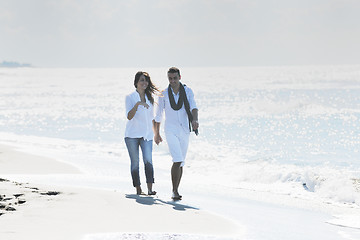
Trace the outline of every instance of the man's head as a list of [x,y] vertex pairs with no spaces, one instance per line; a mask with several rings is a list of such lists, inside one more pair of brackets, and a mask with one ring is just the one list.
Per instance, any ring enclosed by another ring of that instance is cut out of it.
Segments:
[[178,73],[179,77],[180,75],[180,70],[179,69],[175,67],[171,67],[170,69],[169,67],[168,73]]
[[171,67],[168,71],[168,77],[170,85],[173,89],[178,87],[180,83],[181,82],[179,82],[181,78],[180,71],[179,69],[175,67]]

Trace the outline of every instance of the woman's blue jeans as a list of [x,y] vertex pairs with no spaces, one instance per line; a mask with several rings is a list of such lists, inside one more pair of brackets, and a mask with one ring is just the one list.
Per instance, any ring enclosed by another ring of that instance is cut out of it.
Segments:
[[125,140],[126,145],[128,150],[131,162],[131,173],[134,187],[139,186],[141,185],[140,181],[139,170],[139,146],[141,147],[142,153],[145,170],[146,182],[149,183],[154,183],[154,173],[152,161],[152,156],[153,140],[148,140],[150,141],[145,140],[142,138],[132,138],[126,137]]

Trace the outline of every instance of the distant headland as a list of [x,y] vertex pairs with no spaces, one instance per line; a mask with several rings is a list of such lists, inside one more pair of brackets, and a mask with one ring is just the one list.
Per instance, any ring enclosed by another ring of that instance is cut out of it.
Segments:
[[32,67],[32,65],[30,64],[25,63],[21,63],[10,61],[4,61],[0,63],[0,67],[16,68],[17,67]]

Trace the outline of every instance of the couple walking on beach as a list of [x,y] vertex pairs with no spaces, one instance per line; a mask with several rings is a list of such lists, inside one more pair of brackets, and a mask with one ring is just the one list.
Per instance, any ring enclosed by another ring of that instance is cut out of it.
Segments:
[[[154,174],[152,160],[152,152],[153,138],[157,145],[162,142],[162,138],[160,134],[160,125],[164,111],[165,113],[165,133],[168,146],[173,162],[171,169],[172,187],[172,198],[179,201],[182,197],[178,190],[182,175],[189,142],[189,136],[192,129],[197,135],[199,126],[198,119],[198,111],[192,90],[180,82],[181,77],[179,68],[172,67],[168,71],[169,86],[162,92],[153,84],[148,73],[140,71],[136,73],[134,81],[135,91],[127,96],[125,101],[126,107],[126,115],[128,119],[125,132],[125,142],[130,156],[132,181],[138,195],[143,194],[140,181],[139,172],[139,148],[141,148],[142,152],[148,191],[148,195],[155,195],[156,193],[152,188],[154,181]],[[156,114],[154,114],[154,94],[159,94],[156,104]]]

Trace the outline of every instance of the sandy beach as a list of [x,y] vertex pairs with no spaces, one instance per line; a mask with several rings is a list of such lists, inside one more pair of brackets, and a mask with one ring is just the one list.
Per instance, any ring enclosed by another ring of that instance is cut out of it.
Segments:
[[22,239],[111,239],[116,236],[120,239],[149,239],[153,238],[174,239],[238,239],[241,232],[241,227],[229,220],[194,207],[156,197],[140,196],[130,193],[84,188],[53,186],[42,184],[34,184],[30,182],[19,183],[1,176],[11,174],[72,174],[81,173],[76,168],[61,162],[51,159],[20,152],[6,146],[0,146],[0,193],[1,197],[0,238],[9,240]]

